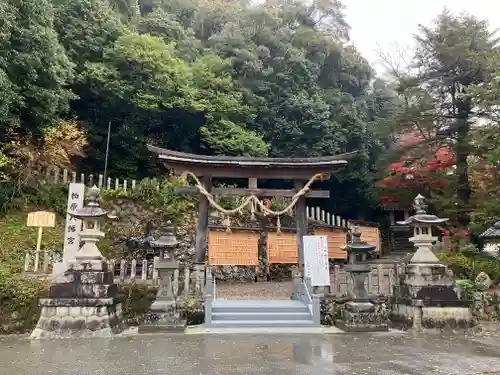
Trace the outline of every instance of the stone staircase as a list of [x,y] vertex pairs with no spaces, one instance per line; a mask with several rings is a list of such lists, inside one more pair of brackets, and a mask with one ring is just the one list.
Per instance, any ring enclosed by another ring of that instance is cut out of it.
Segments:
[[[211,330],[216,329],[263,329],[269,331],[290,328],[313,329],[321,329],[320,318],[320,308],[319,295],[313,294],[310,279],[302,278],[298,272],[293,272],[292,285],[282,284],[277,293],[270,299],[261,298],[252,300],[250,295],[246,294],[247,299],[219,299],[220,293],[216,293],[216,282],[209,270],[207,277],[205,296],[205,322],[204,327]],[[285,290],[288,290],[288,299],[281,299]],[[226,290],[225,297],[230,297]],[[239,294],[233,297],[241,297],[241,292]]]
[[391,227],[391,250],[390,254],[387,254],[388,256],[395,257],[399,255],[405,255],[414,252],[414,248],[413,244],[409,242],[410,232],[409,228],[400,226],[401,227]]
[[281,327],[285,328],[302,327],[319,327],[314,322],[308,307],[303,302],[291,300],[215,300],[212,304],[212,320],[208,326],[212,328],[259,328],[270,327],[274,328]]

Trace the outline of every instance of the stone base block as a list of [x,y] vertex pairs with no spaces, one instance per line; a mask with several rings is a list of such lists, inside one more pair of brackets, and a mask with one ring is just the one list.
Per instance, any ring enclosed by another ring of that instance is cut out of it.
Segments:
[[139,326],[138,331],[140,333],[181,333],[185,332],[188,323],[184,320],[179,320],[179,321],[166,324],[143,324]]
[[96,337],[111,337],[123,331],[125,327],[123,321],[121,304],[110,303],[109,298],[102,301],[96,299],[89,301],[47,299],[43,299],[39,302],[42,307],[41,315],[36,327],[30,335],[31,339],[55,338]]
[[139,328],[139,333],[160,332],[182,332],[186,329],[187,323],[185,319],[181,319],[175,301],[155,301],[152,306],[150,311],[145,318],[145,322]]
[[379,332],[388,331],[388,323],[385,317],[375,311],[375,306],[369,302],[355,302],[351,301],[351,302],[346,303],[342,318],[336,322],[336,326],[345,331],[350,332]]
[[[118,287],[116,284],[78,283],[79,284],[71,283],[58,283],[56,284],[52,284],[49,288],[49,298],[58,299],[68,299],[73,298],[84,299],[93,298],[91,299],[113,298],[118,294]],[[105,274],[100,276],[105,277]]]
[[395,304],[391,312],[391,324],[395,327],[402,329],[418,328],[431,329],[468,329],[474,327],[476,323],[471,311],[469,307],[454,306],[450,307],[430,306],[422,306],[424,307],[402,304]]
[[77,259],[79,260],[73,259],[75,260],[68,260],[67,265],[68,269],[75,271],[104,271],[104,272],[108,271],[108,265],[106,261],[95,259],[91,259],[87,260]]

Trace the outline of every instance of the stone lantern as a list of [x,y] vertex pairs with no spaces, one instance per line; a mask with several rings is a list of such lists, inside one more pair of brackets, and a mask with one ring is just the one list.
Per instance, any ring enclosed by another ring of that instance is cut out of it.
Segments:
[[75,256],[76,264],[88,263],[92,265],[92,269],[95,270],[102,265],[103,256],[97,246],[98,241],[106,235],[101,230],[101,225],[106,218],[112,218],[107,212],[100,207],[99,202],[100,192],[98,188],[95,186],[90,189],[88,196],[87,204],[72,213],[69,213],[70,216],[80,220],[82,226],[80,236],[80,241],[84,243]]
[[174,271],[180,266],[175,259],[174,252],[179,243],[175,235],[172,223],[168,221],[164,229],[162,230],[158,239],[150,242],[153,248],[159,249],[160,254],[159,259],[155,260],[154,268],[158,270],[159,283],[159,287],[156,300],[153,304],[152,308],[159,304],[162,304],[166,301],[175,301],[175,296],[173,295],[172,280]]
[[175,263],[173,251],[177,248],[179,242],[176,237],[174,227],[170,221],[168,221],[164,229],[160,233],[159,239],[151,241],[151,246],[160,250],[160,260],[168,259]]
[[352,300],[346,303],[342,318],[338,323],[339,327],[347,331],[365,332],[384,331],[388,331],[388,326],[385,318],[376,311],[375,305],[371,302],[365,286],[366,277],[372,270],[371,265],[366,263],[368,253],[374,250],[377,247],[361,240],[361,233],[358,226],[354,226],[352,233],[352,239],[346,246],[348,254],[348,263],[345,267],[345,271],[349,272],[354,284],[354,289],[352,293]]
[[97,241],[105,235],[101,230],[101,223],[108,216],[106,211],[102,210],[99,205],[99,189],[95,186],[90,189],[87,205],[69,215],[82,220],[82,231],[80,237],[83,244],[73,260],[68,261],[68,269],[63,275],[59,275],[50,286],[48,298],[40,299],[41,315],[36,327],[29,338],[35,339],[44,338],[101,337],[110,337],[124,330],[121,305],[117,300],[118,288],[113,282],[113,275],[97,246]]
[[404,221],[396,222],[400,225],[410,225],[413,230],[413,236],[408,239],[412,242],[417,249],[411,258],[410,262],[417,263],[440,262],[433,252],[432,247],[438,238],[432,235],[432,227],[436,225],[441,224],[449,220],[448,218],[440,218],[426,212],[427,205],[425,203],[425,199],[420,193],[415,197],[413,207],[415,211],[415,215],[409,217]]
[[174,271],[179,268],[179,264],[175,259],[175,251],[179,243],[175,235],[174,227],[169,220],[165,227],[161,232],[159,237],[156,241],[151,241],[151,246],[160,250],[160,254],[159,258],[155,260],[154,268],[158,271],[159,282],[159,286],[156,298],[151,307],[145,322],[139,329],[140,332],[148,332],[175,331],[184,330],[186,325],[186,321],[181,321],[176,297],[173,292],[172,280],[174,275]]
[[414,200],[413,207],[416,215],[410,216],[407,220],[398,222],[399,225],[410,225],[413,230],[413,235],[409,240],[415,245],[416,250],[406,265],[404,274],[400,278],[399,283],[394,292],[396,303],[392,304],[393,309],[392,313],[393,321],[407,327],[423,328],[466,327],[471,325],[473,321],[468,301],[460,300],[453,273],[437,257],[432,250],[433,243],[438,239],[432,233],[432,226],[447,222],[448,218],[441,218],[426,212],[425,198],[419,194]]
[[500,221],[497,221],[496,223],[485,231],[479,236],[483,241],[483,248],[482,253],[487,256],[494,257],[498,257],[500,248]]

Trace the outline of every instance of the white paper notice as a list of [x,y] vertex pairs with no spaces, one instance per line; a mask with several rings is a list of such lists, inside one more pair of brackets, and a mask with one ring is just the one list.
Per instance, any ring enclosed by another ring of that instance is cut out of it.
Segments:
[[327,236],[303,236],[304,256],[304,266],[305,276],[311,278],[311,286],[326,286],[330,285],[330,274],[328,256],[328,251]]
[[68,214],[70,212],[74,212],[79,208],[83,207],[84,201],[85,185],[82,183],[70,183],[68,197],[68,201],[66,222],[63,253],[63,263],[74,259],[79,249],[81,225],[81,220],[75,218]]

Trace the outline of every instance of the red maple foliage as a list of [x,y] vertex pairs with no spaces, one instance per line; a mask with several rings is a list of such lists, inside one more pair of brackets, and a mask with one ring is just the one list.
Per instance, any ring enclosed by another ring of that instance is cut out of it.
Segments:
[[[448,185],[448,180],[441,175],[454,166],[454,156],[452,151],[446,147],[441,147],[436,150],[428,149],[427,155],[424,153],[418,156],[406,155],[401,157],[397,162],[393,162],[388,168],[388,176],[384,178],[376,184],[376,187],[381,190],[380,203],[381,207],[387,207],[399,202],[401,199],[402,191],[408,192],[414,188],[420,188],[423,186],[428,186],[432,188],[442,188]],[[411,149],[417,146],[422,140],[422,138],[414,134],[406,134],[401,140],[400,147]]]

